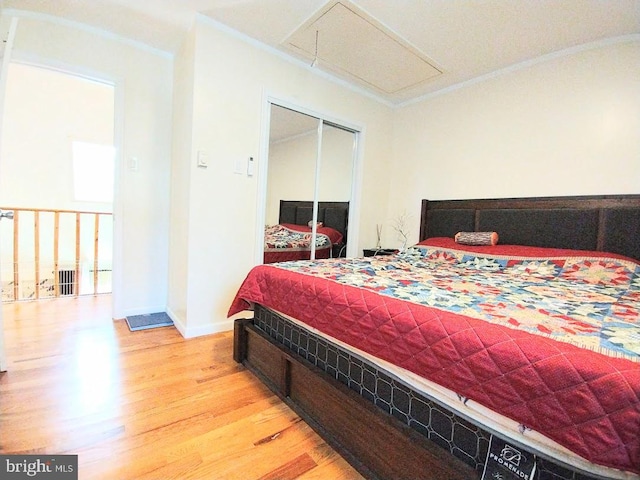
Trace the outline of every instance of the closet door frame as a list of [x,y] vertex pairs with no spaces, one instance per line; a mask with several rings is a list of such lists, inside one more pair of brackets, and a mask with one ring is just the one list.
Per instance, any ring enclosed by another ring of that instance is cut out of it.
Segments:
[[[260,142],[260,155],[257,163],[258,185],[257,190],[255,264],[263,264],[264,238],[264,228],[266,216],[266,203],[268,183],[269,135],[270,135],[271,105],[277,105],[316,118],[320,120],[319,130],[321,133],[324,122],[354,133],[354,144],[351,186],[351,194],[349,202],[349,216],[348,221],[349,229],[346,255],[350,257],[357,256],[358,248],[358,236],[360,217],[360,208],[363,146],[365,133],[364,127],[353,122],[304,106],[281,97],[268,94],[264,95],[261,123],[262,127]],[[317,201],[314,210],[314,218],[317,218]],[[320,168],[316,164],[316,183],[318,179],[317,169]],[[317,189],[313,197],[317,196]]]

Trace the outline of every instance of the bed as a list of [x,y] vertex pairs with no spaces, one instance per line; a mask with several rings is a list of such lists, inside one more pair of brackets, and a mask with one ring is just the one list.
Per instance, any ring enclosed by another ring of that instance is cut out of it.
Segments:
[[[265,226],[264,264],[286,261],[310,259],[312,236],[313,202],[309,201],[295,201],[281,200],[280,204],[278,224]],[[348,214],[349,202],[319,202],[316,228],[315,259],[345,257],[347,236]]]
[[[247,277],[231,307],[230,315],[251,307],[255,318],[235,321],[234,359],[248,366],[368,478],[479,479],[495,458],[516,472],[517,468],[494,452],[494,445],[535,461],[535,480],[557,479],[640,478],[640,372],[638,332],[640,320],[640,195],[422,201],[420,245],[398,256],[327,260],[255,267]],[[459,232],[499,232],[498,246],[470,246],[455,244],[452,236]],[[595,328],[592,319],[601,316],[599,311],[607,312],[606,326]],[[486,272],[499,273],[501,281],[487,275],[488,283],[482,283]]]

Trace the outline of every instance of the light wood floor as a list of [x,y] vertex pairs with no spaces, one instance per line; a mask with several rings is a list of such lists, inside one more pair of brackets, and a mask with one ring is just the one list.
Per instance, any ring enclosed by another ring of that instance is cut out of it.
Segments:
[[0,375],[0,453],[78,454],[80,479],[357,479],[362,478],[294,413],[244,368],[232,360],[232,332],[185,340],[173,327],[130,332],[124,320],[111,321],[111,297],[106,295],[3,305],[9,371]]

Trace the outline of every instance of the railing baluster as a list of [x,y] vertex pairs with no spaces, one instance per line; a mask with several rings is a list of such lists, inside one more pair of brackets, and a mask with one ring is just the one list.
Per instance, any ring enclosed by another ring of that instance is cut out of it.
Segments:
[[99,215],[100,214],[96,213],[94,223],[95,223],[94,234],[94,294],[96,294],[98,289],[98,263],[99,241]]
[[13,227],[13,275],[14,289],[13,287],[14,300],[18,300],[19,296],[19,228],[19,210],[14,210]]
[[74,261],[75,268],[75,272],[73,282],[73,291],[75,296],[79,296],[79,283],[80,261],[80,214],[78,211],[76,214],[76,232],[75,237],[76,241],[75,256],[75,263]]
[[40,292],[40,264],[39,260],[40,250],[40,225],[39,221],[40,217],[40,211],[35,210],[34,213],[34,240],[35,262],[35,298],[39,300]]
[[60,212],[55,210],[54,215],[54,244],[53,248],[54,260],[54,293],[55,297],[60,297],[59,266],[59,216]]

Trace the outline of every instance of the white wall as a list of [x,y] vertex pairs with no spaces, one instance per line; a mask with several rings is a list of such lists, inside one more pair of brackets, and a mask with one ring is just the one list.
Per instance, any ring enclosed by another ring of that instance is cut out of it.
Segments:
[[[387,191],[384,174],[390,154],[390,128],[391,112],[388,107],[317,75],[307,67],[293,63],[222,31],[203,18],[199,18],[196,25],[193,131],[190,165],[190,202],[188,236],[188,285],[187,318],[179,318],[179,327],[186,337],[231,328],[226,315],[234,294],[256,259],[256,210],[263,199],[258,197],[260,174],[250,177],[233,173],[236,159],[256,158],[256,172],[260,171],[264,112],[270,95],[349,123],[362,125],[364,132],[362,202],[362,221],[367,222],[372,212],[384,207]],[[208,153],[209,167],[205,169],[196,167],[196,154],[198,150]],[[359,238],[361,242],[370,244],[375,241],[375,231]]]
[[[386,226],[404,210],[411,215],[415,227],[411,233],[411,241],[417,240],[421,198],[437,199],[640,193],[640,42],[634,42],[612,45],[555,58],[443,94],[399,110],[394,119],[394,167],[390,170],[392,195],[386,212]],[[399,244],[387,227],[386,243],[392,246]]]
[[319,176],[318,201],[349,201],[351,192],[354,152],[355,134],[351,132],[324,124],[322,134],[321,159]]
[[[280,200],[298,200],[309,201],[314,199],[317,154],[318,150],[316,130],[287,140],[272,143],[269,148],[268,177],[268,186],[266,206],[266,225],[278,224]],[[350,201],[352,186],[352,174],[354,159],[354,133],[325,125],[323,128],[321,154],[322,158],[320,167],[318,201]]]
[[[114,135],[114,94],[112,86],[60,73],[56,71],[13,63],[9,69],[5,102],[3,139],[1,147],[2,171],[0,178],[0,203],[14,207],[111,212],[111,203],[81,202],[74,199],[71,141],[81,141],[112,146]],[[26,183],[31,188],[23,188]]]
[[192,142],[194,62],[195,48],[195,30],[191,30],[184,42],[174,62],[173,137],[171,176],[170,229],[169,285],[168,292],[168,312],[175,321],[182,324],[187,317],[188,281],[188,239],[190,208],[190,190],[191,174],[190,170]]
[[[165,309],[167,294],[169,206],[169,182],[171,146],[173,64],[172,57],[146,49],[67,23],[53,22],[48,19],[26,17],[19,20],[14,48],[14,59],[47,65],[114,82],[116,86],[116,116],[121,115],[120,122],[115,127],[116,144],[120,146],[117,196],[114,208],[116,219],[116,233],[114,259],[114,316],[119,317]],[[138,160],[138,171],[132,171],[125,167],[133,156]]]
[[269,148],[269,155],[266,208],[266,225],[278,224],[280,200],[312,200],[314,195],[317,151],[317,132],[314,131],[288,140],[272,143]]

